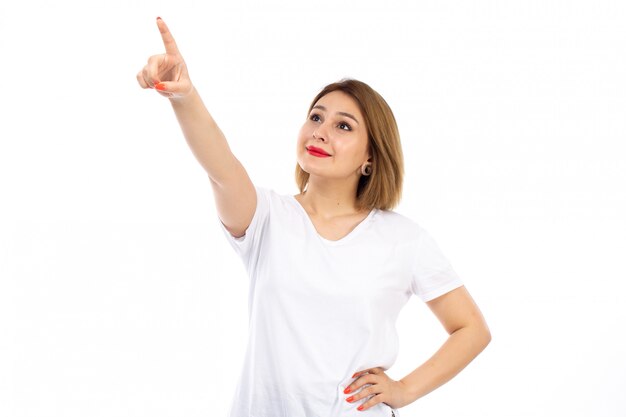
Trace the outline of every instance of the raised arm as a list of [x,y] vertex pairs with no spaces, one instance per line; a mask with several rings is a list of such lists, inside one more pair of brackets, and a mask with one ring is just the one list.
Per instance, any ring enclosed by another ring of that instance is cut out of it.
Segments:
[[191,82],[186,65],[174,39],[166,24],[161,18],[157,18],[157,23],[165,48],[165,54],[151,56],[146,65],[136,76],[141,88],[153,88],[163,96],[168,97],[186,140],[194,155],[207,173],[212,186],[219,218],[232,235],[237,237],[242,236],[252,220],[256,206],[256,193],[254,186],[245,169],[232,152],[223,133],[208,111],[196,89]]

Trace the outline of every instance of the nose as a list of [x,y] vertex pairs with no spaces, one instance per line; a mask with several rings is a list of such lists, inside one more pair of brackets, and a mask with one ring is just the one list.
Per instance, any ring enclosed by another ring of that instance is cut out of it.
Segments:
[[326,141],[327,135],[326,137],[326,132],[324,127],[320,125],[313,131],[313,138],[316,139],[321,139],[322,141]]

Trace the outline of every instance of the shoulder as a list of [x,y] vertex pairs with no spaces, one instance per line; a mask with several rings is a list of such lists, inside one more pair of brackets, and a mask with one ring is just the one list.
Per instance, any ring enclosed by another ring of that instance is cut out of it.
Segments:
[[279,193],[269,186],[261,184],[254,184],[258,196],[264,198],[267,202],[280,200],[285,199],[289,196],[287,195],[283,195]]
[[257,195],[267,207],[269,211],[282,210],[293,210],[295,205],[297,202],[291,194],[281,192],[276,190],[272,187],[265,185],[260,185],[254,184],[257,191]]
[[379,227],[393,233],[399,240],[408,241],[418,240],[425,232],[425,231],[418,222],[403,214],[392,210],[379,210],[377,211],[376,222]]

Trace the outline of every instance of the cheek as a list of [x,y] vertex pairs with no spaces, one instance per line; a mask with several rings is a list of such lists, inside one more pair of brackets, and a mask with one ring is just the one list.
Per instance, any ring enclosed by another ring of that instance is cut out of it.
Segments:
[[302,127],[298,133],[298,142],[301,143],[306,141],[310,136],[309,128],[306,125]]

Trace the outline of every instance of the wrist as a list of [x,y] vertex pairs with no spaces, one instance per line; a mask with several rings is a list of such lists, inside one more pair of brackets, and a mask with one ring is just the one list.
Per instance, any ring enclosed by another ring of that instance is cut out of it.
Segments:
[[198,92],[192,84],[190,88],[187,92],[181,93],[176,93],[169,97],[168,98],[172,105],[183,106],[189,103],[194,101],[198,94]]

